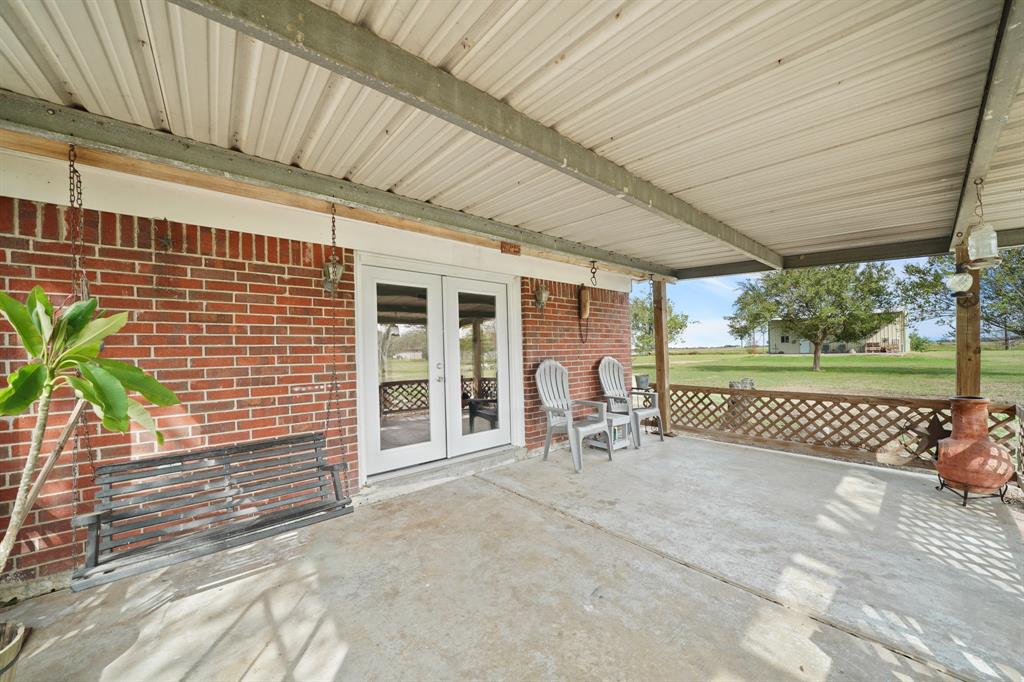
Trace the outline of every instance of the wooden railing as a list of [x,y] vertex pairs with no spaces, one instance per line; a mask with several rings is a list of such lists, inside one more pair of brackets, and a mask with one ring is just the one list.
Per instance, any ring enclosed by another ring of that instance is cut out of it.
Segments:
[[[937,400],[724,388],[684,385],[670,385],[671,418],[674,428],[732,441],[782,446],[807,452],[877,460],[880,454],[905,452],[915,438],[910,431],[916,427],[926,427],[934,414],[944,428],[949,429],[951,421],[949,400]],[[995,441],[1017,452],[1020,437],[1014,405],[993,403],[990,407],[990,434]],[[908,457],[907,464],[920,463]]]
[[429,408],[429,379],[409,380],[381,382],[379,386],[379,397],[381,414],[392,414],[425,410]]
[[[429,409],[429,379],[420,379],[383,382],[379,384],[379,396],[381,413],[385,415],[426,410]],[[474,387],[472,378],[462,377],[461,382],[463,392],[471,397],[484,399],[497,397],[497,379],[493,377],[482,377],[480,383],[480,396],[475,395]]]

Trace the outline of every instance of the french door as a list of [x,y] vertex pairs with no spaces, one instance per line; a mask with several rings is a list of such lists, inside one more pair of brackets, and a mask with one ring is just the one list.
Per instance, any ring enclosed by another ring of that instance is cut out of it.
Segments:
[[367,471],[370,475],[510,443],[510,425],[507,291],[504,284],[387,268],[367,266],[363,272],[361,292],[365,323],[362,327],[363,360],[371,366],[359,368],[374,380],[364,382],[365,415],[370,419],[365,431]]

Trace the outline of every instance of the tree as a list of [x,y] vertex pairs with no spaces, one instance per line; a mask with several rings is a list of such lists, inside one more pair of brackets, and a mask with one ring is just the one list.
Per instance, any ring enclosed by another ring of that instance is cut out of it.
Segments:
[[749,280],[740,284],[741,291],[734,305],[734,315],[726,318],[730,334],[742,342],[748,338],[752,340],[751,347],[756,347],[756,335],[765,331],[772,316],[772,312],[763,292],[755,280]]
[[912,332],[909,334],[910,350],[914,352],[926,352],[930,346],[928,339],[916,332]]
[[[1002,251],[1003,262],[998,266],[981,271],[980,279],[980,313],[983,326],[987,333],[1002,335],[1005,349],[1009,347],[1010,336],[1024,337],[1024,250],[1017,249]],[[946,325],[951,329],[955,328],[956,302],[945,282],[946,276],[955,270],[953,255],[931,256],[922,264],[908,263],[904,268],[904,277],[900,289],[900,298],[909,315],[912,323],[934,320]]]
[[[646,355],[654,352],[655,345],[654,326],[653,292],[649,290],[644,296],[632,298],[630,302],[631,322],[631,332],[633,347],[638,354]],[[671,300],[665,299],[667,318],[666,333],[670,344],[679,338],[684,332],[688,325],[688,316],[682,313],[678,314],[674,312]]]
[[862,266],[844,265],[778,271],[747,281],[742,287],[743,291],[734,303],[734,314],[728,318],[730,331],[735,334],[767,324],[768,320],[779,319],[786,331],[808,340],[813,346],[812,371],[821,370],[821,348],[826,341],[854,342],[870,335],[897,316],[891,311],[895,301],[893,269],[885,265],[876,263]]
[[33,498],[47,470],[43,468],[40,480],[32,484],[48,422],[50,406],[55,394],[66,386],[93,409],[103,427],[111,431],[128,432],[131,421],[153,432],[158,443],[163,444],[163,437],[146,408],[128,396],[129,391],[137,393],[154,405],[165,406],[177,404],[178,400],[174,393],[132,364],[100,358],[104,339],[120,330],[127,323],[128,313],[120,313],[106,317],[96,317],[97,299],[78,301],[65,308],[54,309],[43,289],[37,286],[29,293],[25,305],[4,293],[0,293],[0,312],[13,328],[29,361],[7,377],[7,386],[0,391],[0,415],[20,415],[36,406],[36,421],[7,528],[0,544],[0,570],[6,565],[19,531],[31,509]]

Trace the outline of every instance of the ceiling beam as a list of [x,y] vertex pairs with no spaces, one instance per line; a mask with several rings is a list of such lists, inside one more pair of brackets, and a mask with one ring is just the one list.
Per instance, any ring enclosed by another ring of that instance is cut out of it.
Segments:
[[674,269],[659,264],[514,226],[246,154],[6,91],[0,89],[0,129],[83,146],[259,188],[322,201],[325,210],[332,202],[371,213],[438,227],[451,231],[519,244],[531,250],[568,256],[580,263],[593,260],[625,269],[634,275],[645,276],[650,273],[670,279]]
[[431,114],[673,222],[697,230],[772,268],[782,267],[781,255],[612,161],[575,142],[490,95],[325,8],[307,0],[169,0],[175,4]]
[[1004,0],[1004,6],[994,45],[987,78],[966,171],[964,177],[951,237],[949,241],[949,251],[961,244],[968,233],[968,226],[977,205],[975,183],[986,179],[1003,130],[1009,119],[1010,111],[1024,76],[1024,0]]
[[[884,261],[949,254],[948,241],[945,236],[890,244],[881,244],[832,250],[784,257],[784,269],[790,269],[831,265]],[[674,276],[680,280],[750,273],[768,270],[765,264],[748,260],[736,262],[687,268],[676,270]],[[1012,248],[1024,246],[1024,228],[997,231],[999,248]]]

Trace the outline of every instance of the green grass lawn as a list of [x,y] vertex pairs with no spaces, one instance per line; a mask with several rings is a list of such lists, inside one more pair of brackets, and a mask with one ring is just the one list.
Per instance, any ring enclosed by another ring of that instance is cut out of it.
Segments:
[[[953,349],[943,349],[905,355],[822,355],[822,372],[811,372],[811,356],[750,354],[733,349],[718,352],[703,350],[694,353],[672,352],[670,373],[671,383],[724,387],[731,381],[747,377],[754,379],[755,388],[908,397],[947,398],[955,393],[955,355]],[[985,349],[982,354],[982,393],[995,402],[1024,403],[1024,348],[1019,347],[1010,351]],[[634,356],[633,373],[654,375],[654,356]]]

